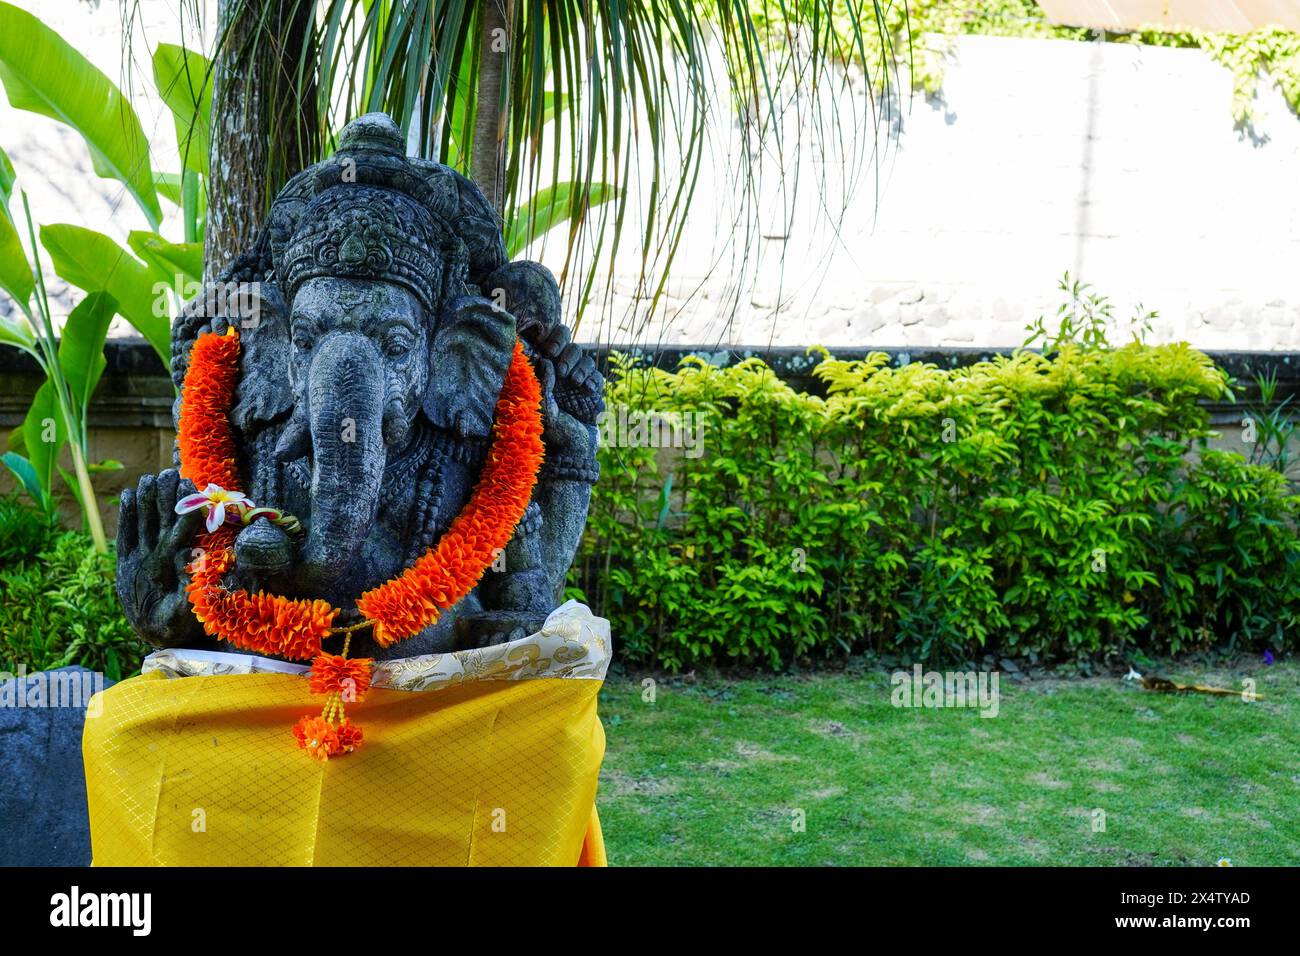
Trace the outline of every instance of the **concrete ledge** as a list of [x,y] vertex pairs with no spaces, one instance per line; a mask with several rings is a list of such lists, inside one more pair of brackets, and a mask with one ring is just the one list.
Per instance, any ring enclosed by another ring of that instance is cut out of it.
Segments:
[[[161,360],[151,346],[141,337],[109,339],[105,346],[106,369],[92,400],[87,424],[93,428],[172,428],[171,411],[174,395],[170,378]],[[0,428],[9,429],[21,424],[35,392],[44,379],[37,362],[15,348],[0,348]]]
[[[170,428],[174,392],[161,360],[142,337],[111,339],[105,349],[107,367],[91,406],[90,426],[108,428],[151,427]],[[607,368],[611,351],[633,355],[659,368],[672,369],[685,357],[694,354],[723,367],[751,357],[761,358],[784,380],[797,389],[819,395],[825,391],[811,374],[819,356],[802,347],[747,347],[721,348],[704,344],[656,348],[644,345],[586,345],[601,369]],[[1258,396],[1256,376],[1276,376],[1279,400],[1300,391],[1300,352],[1236,351],[1211,351],[1205,352],[1243,388],[1243,399],[1248,401]],[[894,365],[922,362],[945,368],[957,368],[1013,352],[1008,348],[880,346],[830,349],[837,359],[857,360],[877,351],[890,355]],[[32,396],[42,379],[35,361],[14,349],[0,347],[0,426],[10,428],[20,423]]]

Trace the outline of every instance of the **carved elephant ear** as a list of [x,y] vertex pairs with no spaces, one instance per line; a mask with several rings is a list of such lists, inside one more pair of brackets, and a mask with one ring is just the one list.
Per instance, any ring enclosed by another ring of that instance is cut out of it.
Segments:
[[278,285],[272,281],[264,281],[248,291],[241,299],[241,318],[239,328],[241,343],[241,377],[236,404],[231,411],[231,419],[240,430],[251,433],[285,417],[292,409],[292,394],[283,372],[288,367],[290,347],[288,310]]
[[281,372],[287,359],[288,342],[286,308],[277,285],[272,280],[264,233],[254,248],[239,256],[213,280],[203,286],[198,295],[183,305],[172,325],[172,378],[178,392],[172,414],[178,421],[181,392],[188,369],[190,351],[199,334],[210,331],[222,333],[230,326],[238,327],[241,339],[241,379],[236,393],[237,403],[230,416],[240,430],[249,433],[283,417],[292,406],[288,390],[281,387]]
[[512,357],[516,334],[514,317],[485,298],[474,296],[462,296],[451,301],[440,320],[432,343],[428,385],[423,402],[423,412],[434,426],[451,431],[461,437],[487,438],[491,433],[497,400]]

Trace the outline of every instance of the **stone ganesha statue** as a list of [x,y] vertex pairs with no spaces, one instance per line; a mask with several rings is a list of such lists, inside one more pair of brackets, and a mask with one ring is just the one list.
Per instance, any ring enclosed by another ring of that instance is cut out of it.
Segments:
[[[531,500],[508,545],[471,594],[416,637],[384,650],[361,631],[354,638],[355,654],[383,659],[502,642],[535,631],[555,606],[583,530],[592,484],[597,477],[595,424],[602,407],[602,377],[561,323],[559,290],[552,275],[536,262],[508,262],[496,215],[472,182],[441,164],[406,157],[400,131],[386,114],[367,114],[345,127],[337,154],[295,176],[277,196],[256,247],[238,258],[173,322],[172,375],[183,389],[191,347],[200,334],[237,325],[241,344],[240,375],[230,416],[247,497],[300,519],[300,534],[263,519],[249,522],[235,538],[233,584],[252,591],[323,599],[341,610],[340,625],[360,620],[354,601],[364,592],[394,577],[439,539],[468,500],[490,445],[495,405],[518,338],[541,383],[544,460]],[[118,542],[118,594],[130,622],[153,646],[221,649],[195,619],[184,589],[200,512],[177,515],[176,503],[196,490],[171,468],[122,495]]]

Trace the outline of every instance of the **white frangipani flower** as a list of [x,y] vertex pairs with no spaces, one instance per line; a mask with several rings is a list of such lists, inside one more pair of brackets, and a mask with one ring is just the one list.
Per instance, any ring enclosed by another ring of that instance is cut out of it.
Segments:
[[228,505],[236,515],[243,509],[253,505],[242,492],[228,491],[211,482],[204,490],[187,496],[176,503],[175,510],[179,516],[202,508],[207,508],[206,528],[209,533],[215,532],[226,520],[227,509]]

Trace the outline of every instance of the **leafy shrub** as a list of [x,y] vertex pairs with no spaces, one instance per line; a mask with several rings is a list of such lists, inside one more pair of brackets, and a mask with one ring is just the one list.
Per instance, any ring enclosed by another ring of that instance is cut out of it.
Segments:
[[123,615],[114,592],[115,559],[112,554],[96,554],[90,537],[82,532],[60,530],[42,514],[10,498],[0,499],[0,670],[14,672],[21,663],[30,672],[77,664],[102,672],[113,681],[136,671],[148,648],[134,634]]
[[0,571],[36,560],[40,552],[44,550],[58,533],[57,520],[53,514],[44,510],[22,506],[15,496],[0,497]]
[[588,529],[570,582],[611,620],[625,656],[674,669],[724,659],[779,666],[794,659],[863,650],[968,660],[987,649],[1059,659],[1143,648],[1149,652],[1174,652],[1215,644],[1283,649],[1300,614],[1300,504],[1278,472],[1206,446],[1211,434],[1202,401],[1228,395],[1229,381],[1208,357],[1184,344],[1107,346],[1091,338],[1087,320],[1043,354],[1025,351],[951,371],[920,363],[893,368],[883,352],[855,362],[823,356],[813,373],[828,386],[825,398],[795,392],[757,358],[723,369],[691,357],[672,373],[617,358],[607,393],[609,423],[644,412],[701,417],[704,453],[698,459],[633,440],[603,444]]

